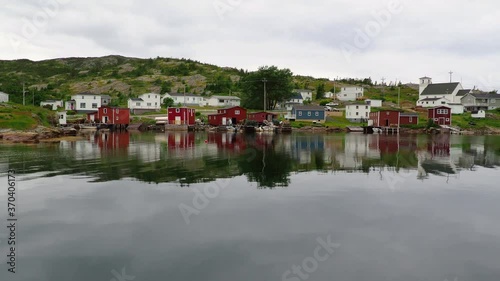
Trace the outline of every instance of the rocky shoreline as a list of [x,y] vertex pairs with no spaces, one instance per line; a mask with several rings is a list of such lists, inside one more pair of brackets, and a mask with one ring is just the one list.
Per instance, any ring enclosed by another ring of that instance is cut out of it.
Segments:
[[[56,142],[63,140],[74,140],[78,134],[78,130],[71,128],[51,128],[40,126],[30,131],[17,131],[8,129],[0,130],[0,141],[10,143],[25,143]],[[293,128],[292,131],[297,132],[322,133],[345,133],[349,131],[345,128],[327,127],[306,126],[301,128]],[[450,133],[440,129],[430,128],[432,129],[416,129],[400,128],[400,134],[410,135],[415,134],[429,134]],[[500,129],[488,128],[486,129],[464,130],[457,133],[464,135],[500,135]]]
[[8,129],[0,131],[0,140],[4,142],[15,143],[34,143],[56,141],[60,141],[61,138],[68,137],[73,137],[77,135],[78,131],[75,129],[50,128],[42,126],[38,126],[38,127],[32,130],[26,131],[17,131]]

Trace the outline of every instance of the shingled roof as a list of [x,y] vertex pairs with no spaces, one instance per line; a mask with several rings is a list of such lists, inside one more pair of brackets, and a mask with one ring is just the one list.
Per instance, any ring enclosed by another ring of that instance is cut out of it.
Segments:
[[459,90],[457,94],[457,96],[464,96],[472,91],[469,89],[465,89],[463,90]]
[[454,90],[458,87],[459,83],[455,82],[456,83],[447,83],[429,84],[424,90],[421,95],[439,95],[452,94]]
[[484,99],[500,99],[500,94],[486,93],[484,94],[472,94],[474,97]]

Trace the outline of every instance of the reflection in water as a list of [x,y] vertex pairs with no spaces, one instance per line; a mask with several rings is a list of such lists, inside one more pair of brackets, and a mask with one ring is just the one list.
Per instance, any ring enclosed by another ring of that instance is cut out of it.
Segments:
[[280,135],[261,133],[248,135],[236,133],[205,133],[167,132],[159,134],[132,134],[124,132],[88,135],[85,140],[73,142],[63,141],[58,144],[41,144],[37,146],[11,145],[0,146],[1,165],[22,171],[26,174],[41,173],[47,176],[63,174],[75,174],[91,176],[94,181],[116,180],[127,177],[153,183],[166,182],[177,182],[184,184],[213,181],[218,178],[227,178],[244,175],[251,181],[262,187],[288,186],[291,173],[311,171],[330,172],[378,172],[385,170],[397,172],[401,170],[416,170],[418,179],[426,180],[431,175],[454,175],[465,169],[474,171],[476,166],[495,167],[500,164],[500,138],[496,136],[472,136],[438,135],[406,136],[349,134],[345,135],[307,134]]

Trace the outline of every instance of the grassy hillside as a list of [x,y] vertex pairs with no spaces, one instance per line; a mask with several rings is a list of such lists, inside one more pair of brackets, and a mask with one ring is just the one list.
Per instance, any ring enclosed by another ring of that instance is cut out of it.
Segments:
[[[185,91],[203,95],[213,94],[224,95],[238,95],[241,91],[240,79],[247,71],[240,69],[217,66],[186,59],[161,58],[147,59],[131,58],[119,56],[108,56],[96,58],[65,58],[40,61],[20,60],[0,61],[0,91],[10,93],[11,101],[22,104],[22,99],[23,82],[26,88],[26,103],[33,103],[33,96],[35,106],[45,99],[59,99],[68,100],[72,94],[88,91],[97,94],[106,94],[113,97],[113,105],[126,106],[128,97],[134,97],[147,92],[156,92],[162,94],[166,92],[181,92]],[[372,98],[382,98],[389,101],[394,101],[397,96],[397,88],[373,86],[370,78],[360,79],[344,79],[334,82],[324,78],[316,78],[308,76],[294,76],[294,88],[307,89],[315,91],[321,86],[325,92],[332,91],[338,92],[343,85],[361,85],[366,87],[366,96]],[[410,88],[402,87],[402,97],[407,94],[407,98],[412,98],[416,95],[416,91]]]
[[48,126],[52,125],[55,120],[55,113],[47,109],[39,107],[29,106],[23,106],[18,104],[8,103],[0,103],[0,129],[28,130],[36,128],[39,125]]

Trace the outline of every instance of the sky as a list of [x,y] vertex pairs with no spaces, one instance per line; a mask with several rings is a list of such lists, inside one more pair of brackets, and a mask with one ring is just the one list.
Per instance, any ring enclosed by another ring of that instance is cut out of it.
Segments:
[[433,83],[450,82],[450,73],[453,82],[461,82],[464,88],[478,88],[484,90],[500,89],[500,2],[492,0],[445,0],[441,1],[421,0],[280,0],[189,0],[175,1],[153,0],[85,0],[30,0],[16,1],[0,0],[2,23],[0,27],[0,60],[23,59],[40,60],[64,57],[90,57],[112,55],[146,58],[164,57],[187,58],[216,65],[240,68],[252,71],[261,66],[270,65],[291,69],[294,74],[305,75],[333,80],[339,78],[371,78],[375,81],[401,81],[405,83],[418,83],[418,78],[424,76],[433,77]]

